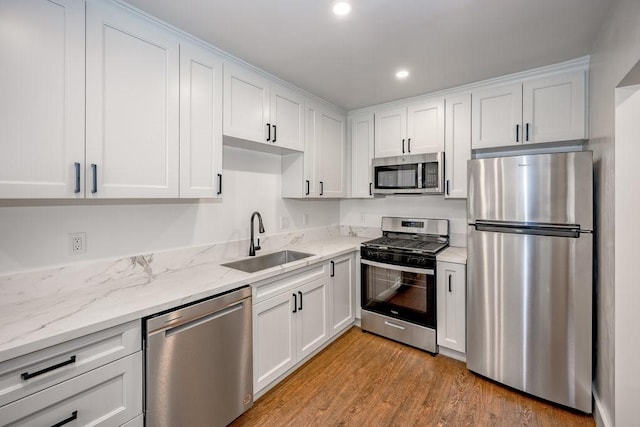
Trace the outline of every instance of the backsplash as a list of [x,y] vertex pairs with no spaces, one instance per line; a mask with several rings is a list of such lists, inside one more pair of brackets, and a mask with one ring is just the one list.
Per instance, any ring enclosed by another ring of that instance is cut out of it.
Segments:
[[[155,275],[185,268],[194,268],[214,261],[219,262],[248,256],[249,239],[234,241],[181,249],[168,250],[108,260],[89,261],[68,266],[0,276],[0,300],[7,304],[23,301],[26,295],[37,295],[41,297],[104,284],[108,282],[125,278],[151,278]],[[348,228],[337,226],[327,226],[268,236],[261,238],[262,253],[266,253],[283,249],[292,245],[350,235]],[[352,232],[375,235],[375,230],[365,229]]]

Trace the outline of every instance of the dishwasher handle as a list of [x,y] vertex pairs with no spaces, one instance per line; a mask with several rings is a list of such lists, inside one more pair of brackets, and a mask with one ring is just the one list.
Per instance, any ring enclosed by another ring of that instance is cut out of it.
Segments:
[[240,304],[247,299],[251,299],[251,288],[248,286],[196,303],[179,308],[150,317],[145,320],[146,331],[147,335],[163,332],[183,326],[191,324],[205,318],[211,321],[210,317],[215,315]]
[[243,308],[243,302],[241,302],[220,311],[218,311],[191,321],[186,322],[177,326],[165,330],[165,337],[168,338],[174,335],[187,330],[201,325],[230,314]]

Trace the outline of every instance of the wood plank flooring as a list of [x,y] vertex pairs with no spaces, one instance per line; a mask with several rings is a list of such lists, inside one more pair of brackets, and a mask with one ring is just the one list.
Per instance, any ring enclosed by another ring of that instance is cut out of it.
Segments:
[[258,400],[251,409],[233,423],[233,427],[244,426],[594,426],[593,417],[565,409],[527,396],[482,378],[467,370],[464,363],[442,356],[434,357],[426,353],[362,331],[354,327],[281,383]]

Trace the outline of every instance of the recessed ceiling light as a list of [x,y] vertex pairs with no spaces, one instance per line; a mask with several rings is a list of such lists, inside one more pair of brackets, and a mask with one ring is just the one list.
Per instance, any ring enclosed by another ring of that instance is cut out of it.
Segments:
[[332,9],[334,14],[339,16],[343,16],[349,14],[351,10],[351,5],[349,1],[342,0],[338,0],[333,3]]
[[396,72],[396,78],[401,79],[406,79],[409,75],[409,71],[405,70],[400,70]]

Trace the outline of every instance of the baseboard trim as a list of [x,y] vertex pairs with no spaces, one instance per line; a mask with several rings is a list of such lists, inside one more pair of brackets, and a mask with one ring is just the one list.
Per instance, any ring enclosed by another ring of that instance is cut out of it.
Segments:
[[597,427],[613,427],[614,425],[610,418],[609,414],[598,395],[595,386],[592,387],[592,392],[595,404],[594,407],[594,418]]

